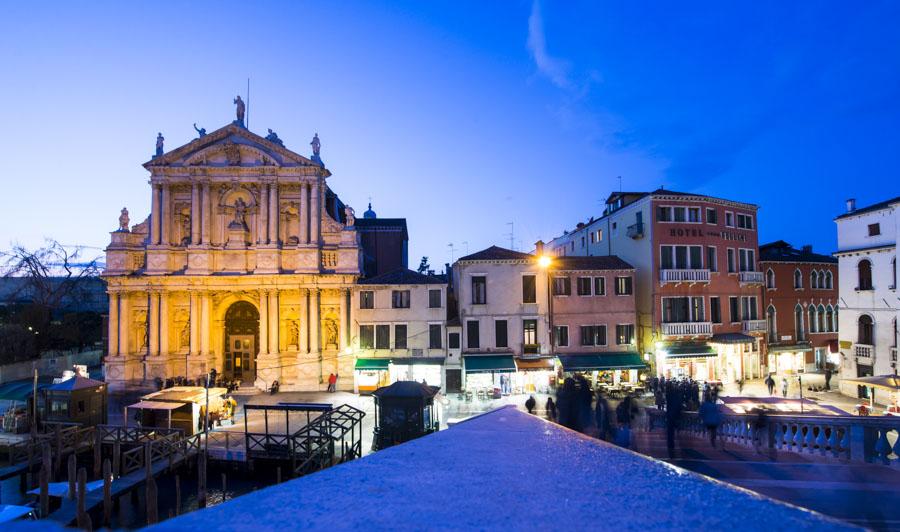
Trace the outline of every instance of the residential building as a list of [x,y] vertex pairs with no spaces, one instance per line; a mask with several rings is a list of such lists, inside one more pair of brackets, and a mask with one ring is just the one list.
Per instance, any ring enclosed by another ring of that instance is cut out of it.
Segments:
[[638,324],[636,333],[638,349],[654,361],[657,374],[669,377],[691,377],[701,380],[728,382],[760,375],[760,340],[765,331],[765,321],[760,310],[763,275],[758,268],[757,209],[755,205],[707,196],[659,189],[652,192],[617,192],[609,196],[603,216],[580,225],[546,244],[556,256],[617,256],[634,266]]
[[354,318],[351,348],[356,355],[354,378],[354,389],[359,392],[370,392],[399,380],[414,380],[445,388],[444,367],[448,341],[446,334],[447,296],[447,283],[443,277],[423,274],[407,269],[400,269],[375,277],[361,280],[353,291]]
[[[105,360],[106,379],[111,388],[183,375],[194,380],[215,368],[220,375],[265,389],[278,380],[282,390],[324,390],[330,373],[353,375],[353,356],[344,356],[350,332],[350,296],[360,275],[361,256],[353,211],[342,204],[326,182],[331,175],[319,156],[319,138],[312,139],[313,154],[307,157],[286,149],[273,133],[265,138],[247,130],[240,115],[236,121],[166,153],[159,137],[156,156],[142,166],[150,173],[151,214],[134,226],[124,209],[106,252],[105,278],[109,296],[109,353]],[[349,377],[337,383],[346,390],[353,386]]]
[[760,246],[760,267],[765,277],[763,299],[767,328],[764,363],[766,373],[781,375],[790,375],[805,371],[822,370],[830,363],[833,370],[841,367],[838,351],[838,260],[831,256],[814,253],[810,245],[797,249],[786,242],[780,240]]
[[[897,287],[898,232],[900,228],[900,196],[858,210],[854,199],[847,200],[847,211],[836,218],[838,241],[838,249],[834,254],[838,258],[840,307],[839,320],[839,336],[842,361],[841,376],[865,376],[891,374],[897,371],[898,321],[900,314]],[[868,393],[866,388],[842,383],[841,390],[847,395],[865,397]]]

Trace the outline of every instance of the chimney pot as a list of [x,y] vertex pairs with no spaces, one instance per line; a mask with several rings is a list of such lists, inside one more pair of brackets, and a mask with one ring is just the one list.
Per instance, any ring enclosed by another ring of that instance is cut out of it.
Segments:
[[540,256],[544,254],[544,243],[542,240],[538,240],[535,244],[536,254],[538,256]]
[[846,200],[846,204],[847,212],[850,213],[855,211],[856,209],[856,200],[855,198],[851,198]]

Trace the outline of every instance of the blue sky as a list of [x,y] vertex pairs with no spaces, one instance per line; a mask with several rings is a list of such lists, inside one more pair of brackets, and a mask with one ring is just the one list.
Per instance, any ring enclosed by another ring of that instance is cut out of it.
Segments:
[[900,157],[900,39],[896,39],[900,2],[761,2],[731,3],[549,2],[529,2],[138,2],[6,4],[0,26],[1,100],[5,125],[0,134],[5,201],[0,218],[0,246],[14,241],[35,247],[47,236],[66,243],[103,247],[123,205],[139,220],[150,210],[147,174],[140,165],[151,155],[157,130],[164,133],[167,151],[192,139],[194,121],[211,131],[233,119],[232,99],[251,79],[250,128],[261,134],[272,127],[290,148],[307,155],[312,134],[319,132],[332,188],[361,213],[370,196],[379,216],[408,218],[411,267],[425,254],[436,267],[461,254],[494,244],[509,246],[510,221],[514,223],[516,247],[528,249],[537,238],[548,239],[601,211],[603,199],[620,185],[626,190],[665,188],[710,194],[759,204],[761,241],[784,239],[831,252],[835,245],[834,216],[841,213],[844,199],[856,196],[860,206],[900,194],[896,171]]

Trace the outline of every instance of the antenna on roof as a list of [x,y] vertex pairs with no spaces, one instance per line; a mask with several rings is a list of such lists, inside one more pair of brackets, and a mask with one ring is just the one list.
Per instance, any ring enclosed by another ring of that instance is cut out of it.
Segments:
[[465,247],[465,251],[468,256],[469,253],[469,245],[468,241],[463,241],[462,243]]
[[454,261],[454,254],[455,248],[452,242],[448,244],[448,246],[450,249],[450,253],[451,261],[450,259],[451,265]]
[[622,190],[622,178],[621,176],[617,176],[617,178],[619,182],[619,191],[621,194]]
[[515,250],[514,224],[514,222],[510,221],[512,222],[507,222],[506,225],[510,226],[510,232],[506,235],[509,237],[510,241],[510,249]]
[[248,76],[247,83],[247,90],[246,113],[246,127],[249,131],[250,121],[249,123],[250,111],[250,79]]

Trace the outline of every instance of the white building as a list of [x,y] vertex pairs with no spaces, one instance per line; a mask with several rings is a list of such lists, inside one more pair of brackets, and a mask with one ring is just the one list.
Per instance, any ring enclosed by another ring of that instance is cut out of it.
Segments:
[[444,387],[444,365],[447,351],[446,324],[447,300],[447,283],[443,277],[423,274],[407,269],[401,269],[360,281],[354,289],[353,300],[354,321],[351,348],[355,351],[354,388],[356,392],[369,392],[398,380],[413,380]]
[[[847,212],[836,218],[838,237],[838,250],[835,254],[839,260],[839,340],[842,357],[842,375],[849,377],[891,374],[897,370],[897,322],[900,315],[900,302],[897,291],[897,236],[900,229],[900,196],[863,208],[857,209],[853,199],[847,201]],[[866,392],[851,384],[841,386],[843,394],[862,397]]]

